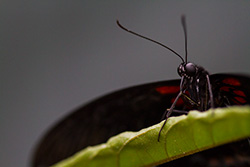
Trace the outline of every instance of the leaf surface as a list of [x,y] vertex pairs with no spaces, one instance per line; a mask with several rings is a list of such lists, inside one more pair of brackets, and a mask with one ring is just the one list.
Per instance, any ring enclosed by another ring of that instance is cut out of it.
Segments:
[[129,167],[152,166],[166,162],[191,154],[217,146],[241,139],[246,138],[250,136],[250,106],[235,106],[235,107],[211,109],[205,112],[194,111],[190,111],[188,115],[184,115],[176,117],[170,117],[167,122],[161,134],[160,142],[157,141],[158,134],[163,122],[136,132],[124,132],[116,136],[110,138],[106,143],[94,146],[88,147],[77,153],[71,157],[60,162],[52,167],[94,167],[99,166],[106,167]]

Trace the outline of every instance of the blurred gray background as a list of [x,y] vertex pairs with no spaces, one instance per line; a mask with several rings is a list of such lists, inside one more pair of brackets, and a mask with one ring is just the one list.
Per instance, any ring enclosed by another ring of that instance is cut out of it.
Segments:
[[31,154],[35,145],[39,139],[49,127],[68,113],[79,106],[106,93],[133,85],[157,81],[174,79],[179,78],[176,70],[181,61],[166,49],[127,33],[117,27],[116,18],[125,26],[130,29],[168,45],[179,53],[184,55],[184,39],[180,19],[181,14],[185,14],[187,18],[188,34],[188,48],[189,60],[203,66],[212,73],[232,72],[250,74],[250,1],[241,0],[229,1],[178,1],[174,0],[156,1],[117,1],[113,0],[103,1],[86,0],[78,1],[12,1],[2,0],[0,4],[0,72],[1,77],[0,88],[0,166],[17,166],[22,167],[29,166]]

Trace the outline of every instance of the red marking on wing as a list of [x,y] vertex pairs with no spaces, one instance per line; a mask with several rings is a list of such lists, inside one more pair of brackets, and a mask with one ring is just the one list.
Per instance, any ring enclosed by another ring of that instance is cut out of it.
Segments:
[[244,98],[240,97],[235,97],[233,98],[242,104],[246,103],[246,100]]
[[226,91],[227,92],[232,91],[232,90],[234,91],[232,92],[239,96],[246,97],[245,93],[242,91],[241,90],[233,90],[234,89],[234,88],[228,86],[224,86],[220,88],[222,91]]
[[[181,98],[179,98],[176,104],[176,106],[182,106],[184,103],[183,99]],[[176,98],[172,98],[171,101],[172,104],[174,102]]]
[[164,86],[156,88],[156,91],[160,93],[161,94],[175,94],[179,92],[180,91],[180,87],[178,86]]
[[189,91],[186,91],[185,94],[190,97],[190,95]]
[[[220,89],[220,90],[233,93],[232,96],[233,96],[232,100],[233,100],[235,104],[244,104],[248,102],[243,98],[247,96],[246,95],[243,91],[235,89],[234,87],[226,86],[222,86]],[[233,78],[228,78],[231,80],[227,80],[231,82],[226,84],[231,84],[233,86],[240,86],[240,82],[237,80]],[[223,82],[225,83],[224,80]]]
[[224,78],[226,79],[222,80],[223,83],[235,86],[240,86],[241,85],[240,81],[234,78]]
[[222,86],[220,89],[224,91],[230,91],[231,87],[227,86]]
[[245,93],[243,91],[239,90],[234,90],[233,92],[238,95],[244,97],[246,97]]

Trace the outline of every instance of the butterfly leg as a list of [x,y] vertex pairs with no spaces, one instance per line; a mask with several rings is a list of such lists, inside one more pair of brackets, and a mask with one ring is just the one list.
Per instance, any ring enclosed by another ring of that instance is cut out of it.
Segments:
[[[173,110],[172,113],[184,114],[188,114],[189,112],[190,111],[180,110]],[[168,108],[168,110],[169,110],[169,109]]]
[[169,110],[166,110],[164,114],[166,116],[165,119],[165,120],[158,134],[158,143],[159,141],[161,132],[166,123],[167,120],[173,111],[174,108],[178,100],[181,96],[185,90],[184,88],[183,90],[184,86],[184,76],[181,77],[180,87],[180,91],[172,104]]
[[186,99],[184,100],[186,100],[192,105],[198,107],[200,104],[194,100],[190,97],[188,96],[184,93],[182,94],[183,96],[182,97]]
[[175,100],[171,106],[171,108],[170,109],[165,111],[166,115],[165,121],[164,122],[159,132],[158,137],[158,143],[159,141],[161,132],[166,123],[167,120],[173,111],[174,108],[178,100],[183,93],[184,92],[180,91]]
[[[175,109],[171,112],[173,113],[184,114],[188,114],[189,111],[181,110],[175,110]],[[161,120],[164,120],[166,116],[166,113],[169,112],[170,109],[167,109],[163,115]]]
[[214,108],[214,101],[213,97],[212,88],[210,80],[208,73],[206,76],[207,80],[209,95],[211,108]]

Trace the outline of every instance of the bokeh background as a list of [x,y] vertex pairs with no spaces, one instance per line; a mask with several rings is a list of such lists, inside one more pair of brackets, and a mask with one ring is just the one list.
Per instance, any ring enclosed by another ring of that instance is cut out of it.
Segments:
[[204,67],[212,73],[241,73],[250,74],[250,1],[243,0],[227,1],[178,1],[174,0],[160,1],[117,1],[113,0],[101,1],[88,0],[76,1],[34,1],[2,0],[0,4],[0,74],[1,78],[0,87],[0,166],[15,166],[24,167],[29,165],[32,152],[39,139],[50,126],[74,109],[85,103],[106,93],[126,87],[139,84],[162,80],[178,79],[176,70],[181,61],[166,49],[127,33],[117,27],[115,19],[119,19],[122,24],[128,28],[152,38],[169,46],[184,56],[184,41],[183,32],[180,21],[180,17],[183,13],[187,16],[188,38],[188,59]]

